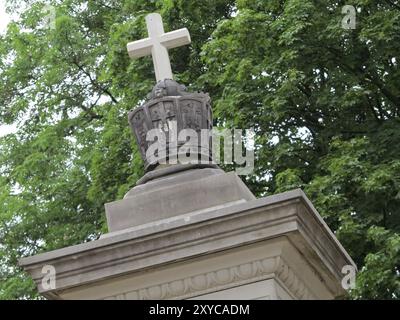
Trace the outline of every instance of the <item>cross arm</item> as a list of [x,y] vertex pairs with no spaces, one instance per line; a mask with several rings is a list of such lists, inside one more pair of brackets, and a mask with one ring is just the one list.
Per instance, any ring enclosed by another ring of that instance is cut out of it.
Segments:
[[127,46],[128,53],[131,58],[139,58],[144,56],[151,55],[152,47],[153,44],[151,39],[149,38],[145,38],[147,39],[144,39],[128,43]]
[[160,36],[160,42],[165,48],[170,49],[181,46],[186,45],[191,43],[191,40],[189,32],[186,27],[181,29],[177,30],[166,33]]

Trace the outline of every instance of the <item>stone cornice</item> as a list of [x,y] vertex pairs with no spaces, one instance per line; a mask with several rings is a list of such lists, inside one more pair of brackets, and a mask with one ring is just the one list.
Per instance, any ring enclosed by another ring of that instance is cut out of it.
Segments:
[[247,262],[245,263],[187,277],[176,280],[147,287],[137,289],[113,296],[106,297],[107,300],[124,300],[128,299],[141,300],[183,299],[185,299],[211,292],[222,290],[266,279],[275,278],[281,282],[288,290],[294,294],[294,298],[304,300],[315,299],[315,297],[307,286],[296,274],[285,261],[281,256],[274,256]]
[[[121,231],[99,240],[34,256],[21,259],[20,263],[32,276],[42,293],[53,294],[41,288],[41,270],[43,265],[48,264],[53,265],[57,271],[57,290],[62,290],[76,286],[130,273],[142,271],[149,268],[220,251],[284,235],[292,239],[302,252],[309,253],[310,259],[322,259],[325,268],[316,271],[338,280],[342,265],[354,263],[316,212],[314,208],[300,189],[289,192],[227,207],[213,211],[188,214]],[[283,269],[281,279],[286,274]],[[332,288],[333,291],[341,288]]]

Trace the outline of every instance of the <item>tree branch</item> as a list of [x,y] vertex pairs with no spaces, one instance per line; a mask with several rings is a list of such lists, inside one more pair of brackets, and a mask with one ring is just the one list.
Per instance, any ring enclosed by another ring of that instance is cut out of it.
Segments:
[[108,88],[104,87],[94,79],[92,77],[90,73],[84,69],[84,67],[77,62],[75,56],[73,60],[74,65],[76,65],[78,69],[86,75],[89,79],[92,85],[96,88],[110,97],[113,102],[117,104],[118,102],[116,98],[112,95]]

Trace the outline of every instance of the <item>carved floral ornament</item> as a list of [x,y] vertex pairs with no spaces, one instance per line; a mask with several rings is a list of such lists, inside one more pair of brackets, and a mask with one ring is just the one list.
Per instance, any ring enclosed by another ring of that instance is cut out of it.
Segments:
[[106,297],[105,299],[112,299],[123,300],[127,299],[144,300],[181,299],[202,295],[207,293],[230,288],[258,281],[275,278],[287,288],[289,292],[293,293],[296,299],[304,300],[315,299],[315,296],[304,283],[287,264],[282,257],[275,256],[221,269],[184,278],[144,288],[141,288],[118,295]]

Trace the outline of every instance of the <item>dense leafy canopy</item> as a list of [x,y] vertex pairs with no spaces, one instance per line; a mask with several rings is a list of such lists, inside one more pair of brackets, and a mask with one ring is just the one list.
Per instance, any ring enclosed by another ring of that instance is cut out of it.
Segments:
[[[19,13],[19,19],[9,24],[7,32],[0,37],[0,124],[18,124],[18,132],[0,137],[0,299],[37,298],[32,280],[16,265],[19,257],[92,240],[106,230],[103,204],[122,197],[143,173],[143,166],[127,125],[127,111],[136,106],[152,88],[154,78],[151,57],[130,61],[126,51],[126,43],[146,36],[144,17],[148,12],[161,12],[167,32],[185,26],[191,31],[192,45],[171,51],[172,66],[177,80],[191,87],[209,92],[212,98],[216,126],[256,129],[256,157],[254,174],[245,178],[246,183],[259,197],[299,187],[305,191],[359,267],[356,289],[349,294],[353,298],[400,298],[400,56],[400,2],[396,0],[353,0],[351,4],[358,8],[356,30],[346,30],[341,27],[343,1],[303,0],[160,0],[36,1],[8,0],[9,11]],[[55,28],[49,28],[45,3],[55,7]]]

